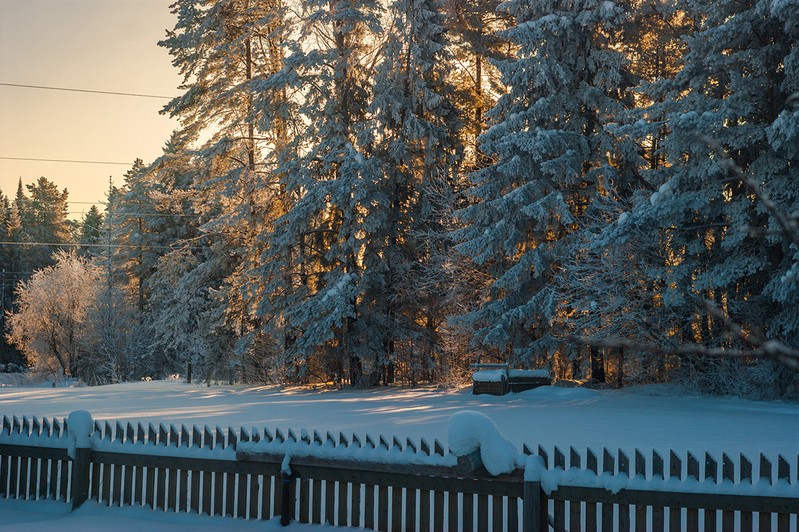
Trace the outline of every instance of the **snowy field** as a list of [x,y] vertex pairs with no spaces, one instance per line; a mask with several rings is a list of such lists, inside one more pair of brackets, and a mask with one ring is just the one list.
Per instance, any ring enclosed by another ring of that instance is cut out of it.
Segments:
[[414,389],[390,388],[356,391],[314,391],[302,389],[282,390],[276,387],[206,386],[160,381],[78,388],[0,387],[0,415],[65,417],[73,410],[87,410],[97,419],[154,423],[246,427],[287,428],[352,433],[447,440],[447,421],[453,413],[463,410],[479,411],[491,417],[505,436],[517,444],[573,447],[661,449],[698,453],[711,452],[783,454],[793,463],[799,450],[799,403],[775,401],[763,402],[736,399],[679,396],[676,388],[662,385],[601,391],[578,388],[545,387],[505,396],[472,395],[470,389],[449,392],[431,388]]
[[[205,386],[162,381],[133,383],[96,387],[59,388],[0,386],[0,416],[66,417],[71,410],[88,410],[97,419],[172,424],[298,429],[432,439],[440,439],[446,446],[447,422],[454,413],[470,409],[490,416],[503,434],[521,448],[521,444],[599,449],[652,450],[700,453],[709,451],[715,455],[743,453],[753,459],[761,452],[773,457],[780,453],[795,467],[799,449],[799,404],[779,401],[762,402],[737,399],[680,396],[679,389],[664,385],[601,391],[577,388],[546,387],[507,396],[472,395],[470,389],[454,391],[394,388],[354,391],[317,391],[271,387]],[[0,506],[0,530],[29,529],[89,530],[101,529],[107,510],[88,506],[77,514],[64,515],[65,506],[54,503],[45,509],[16,501],[1,501]],[[158,512],[158,526],[146,521],[156,519],[153,514],[133,509],[113,509],[124,530],[146,526],[152,530],[177,530],[187,525],[187,521],[168,522],[168,516]],[[196,516],[190,527],[196,530],[216,530],[220,524],[212,518]],[[238,530],[254,530],[255,523],[227,523],[223,526]],[[259,525],[258,530],[270,530],[273,522]]]

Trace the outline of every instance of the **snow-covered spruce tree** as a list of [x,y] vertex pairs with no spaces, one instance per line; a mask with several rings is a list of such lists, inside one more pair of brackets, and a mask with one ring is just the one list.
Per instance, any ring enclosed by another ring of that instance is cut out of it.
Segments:
[[[127,332],[127,350],[137,358],[125,364],[149,375],[162,375],[162,359],[168,355],[153,341],[156,337],[151,328],[154,309],[150,307],[151,279],[157,271],[159,260],[183,239],[194,236],[197,223],[186,198],[181,197],[193,183],[194,175],[191,165],[190,137],[176,131],[167,142],[162,155],[148,166],[138,159],[131,170],[126,173],[124,186],[110,194],[108,211],[106,217],[108,234],[104,236],[110,247],[99,247],[98,262],[102,265],[105,278],[103,298],[107,307],[131,305],[134,310],[136,326]],[[116,291],[121,289],[125,292],[124,302],[118,298]]]
[[80,239],[79,243],[84,253],[91,254],[92,249],[99,241],[103,223],[103,215],[99,210],[96,205],[92,205],[88,212],[84,216],[80,226]]
[[[26,271],[23,265],[23,255],[24,251],[22,246],[25,236],[22,227],[22,220],[15,200],[7,200],[8,204],[3,225],[0,229],[4,240],[11,244],[3,246],[2,255],[4,273],[2,275],[2,287],[2,309],[3,315],[0,319],[2,323],[2,330],[6,330],[6,312],[12,309],[14,304],[13,292],[17,282],[23,279],[22,272]],[[0,355],[5,361],[19,363],[23,361],[24,354],[19,350],[4,336],[0,340]]]
[[[211,137],[195,154],[206,163],[194,183],[196,211],[201,215],[204,244],[210,247],[214,257],[204,256],[204,260],[218,268],[216,273],[190,276],[195,281],[213,282],[217,285],[196,286],[194,291],[214,293],[222,310],[219,324],[207,330],[229,342],[258,327],[258,320],[254,313],[249,284],[255,281],[248,274],[251,265],[258,262],[263,251],[256,236],[273,218],[273,203],[279,189],[269,181],[271,160],[275,139],[286,135],[273,129],[259,129],[263,116],[263,107],[257,104],[258,93],[257,84],[280,69],[282,64],[282,40],[286,30],[286,12],[281,1],[231,0],[181,0],[172,5],[178,20],[175,28],[161,44],[168,49],[184,78],[185,94],[165,106],[165,112],[178,117],[186,131],[192,137],[203,134]],[[232,353],[234,345],[223,346],[222,352]]]
[[[189,246],[198,235],[199,218],[194,211],[194,185],[202,167],[192,151],[192,139],[183,131],[175,131],[163,149],[163,154],[149,165],[139,184],[145,194],[138,213],[126,212],[124,208],[117,208],[117,214],[129,223],[133,221],[142,233],[139,238],[146,239],[152,261],[146,283],[146,293],[140,330],[136,343],[140,346],[141,368],[146,367],[149,375],[159,376],[185,370],[185,365],[172,363],[175,359],[180,357],[159,342],[161,332],[157,331],[163,323],[161,314],[170,311],[154,304],[153,297],[162,258],[176,249]],[[135,204],[126,206],[133,209]]]
[[[591,363],[591,376],[595,379],[604,373],[618,387],[626,382],[640,382],[662,377],[667,361],[661,354],[640,350],[627,352],[621,346],[611,347],[597,343],[608,337],[622,338],[643,343],[652,329],[667,330],[673,317],[656,310],[662,305],[659,295],[662,287],[648,276],[650,265],[663,265],[663,252],[651,245],[648,254],[636,246],[636,240],[609,244],[601,236],[609,224],[615,224],[622,212],[629,211],[636,197],[646,197],[654,191],[649,180],[666,166],[662,140],[667,132],[662,113],[655,111],[655,103],[662,103],[664,96],[648,89],[674,77],[681,67],[684,50],[684,37],[692,31],[692,20],[672,2],[651,2],[636,0],[631,4],[630,17],[624,22],[616,48],[622,50],[628,62],[628,70],[638,85],[631,90],[635,104],[620,115],[612,117],[606,129],[619,138],[613,164],[619,167],[618,176],[604,187],[604,193],[595,199],[588,217],[582,220],[584,243],[576,246],[577,252],[565,257],[556,279],[561,298],[558,312],[565,314],[567,329],[573,336],[587,341],[585,350]],[[573,358],[573,364],[559,367],[561,379],[581,374],[580,359]],[[641,234],[648,245],[653,235]]]
[[285,67],[268,81],[267,85],[298,97],[301,131],[286,147],[282,165],[275,171],[289,210],[272,224],[260,274],[267,282],[258,312],[271,334],[283,339],[285,362],[297,378],[363,382],[363,365],[384,348],[378,329],[383,317],[365,304],[364,295],[383,280],[376,268],[365,269],[366,261],[375,261],[369,246],[386,236],[387,211],[390,207],[390,191],[382,186],[383,177],[373,157],[374,140],[368,114],[371,69],[378,46],[380,4],[375,1],[338,0],[305,2],[299,38],[303,47],[295,43],[285,60]]
[[373,206],[372,220],[380,220],[382,228],[375,227],[365,249],[363,268],[368,273],[370,286],[359,304],[361,308],[369,308],[376,320],[381,320],[382,348],[374,353],[370,366],[380,368],[384,382],[392,382],[395,360],[401,364],[404,378],[413,381],[432,378],[441,355],[439,329],[445,322],[444,294],[448,288],[442,275],[429,269],[442,267],[441,261],[433,261],[433,256],[446,254],[446,214],[440,205],[439,196],[452,197],[458,172],[457,160],[462,151],[458,135],[462,123],[452,102],[455,88],[447,81],[452,62],[445,33],[442,3],[438,0],[398,0],[390,4],[391,21],[374,80],[374,97],[370,110],[374,117],[374,160],[383,175],[379,190],[381,203]]
[[[694,2],[684,4],[697,23],[697,31],[688,38],[684,66],[674,79],[651,85],[652,105],[649,116],[665,116],[664,125],[668,131],[663,143],[670,165],[646,176],[657,190],[637,197],[633,209],[607,230],[605,242],[633,244],[639,254],[658,257],[646,270],[651,286],[657,286],[659,304],[654,312],[667,319],[657,319],[650,335],[668,346],[694,343],[709,347],[735,347],[740,343],[719,320],[704,312],[700,301],[709,301],[751,333],[790,340],[799,338],[796,287],[786,280],[796,263],[796,252],[764,205],[755,199],[740,178],[730,173],[723,151],[786,212],[795,212],[799,204],[796,139],[797,118],[795,109],[789,108],[788,99],[797,89],[797,13],[786,4],[752,0],[744,2]],[[769,394],[780,388],[775,370],[764,371],[750,360],[716,360],[680,358],[682,373],[690,373],[705,391],[747,393],[753,388]]]
[[138,312],[142,321],[147,297],[146,282],[154,271],[159,254],[163,252],[160,248],[160,237],[157,233],[157,214],[149,194],[154,183],[149,179],[149,169],[141,159],[136,159],[132,167],[124,176],[124,184],[114,199],[108,224],[113,224],[114,260],[118,268],[125,272],[127,279],[127,288],[136,301]]
[[[8,273],[3,280],[4,284],[3,289],[3,294],[10,294],[13,292],[15,279],[25,271],[25,266],[24,249],[21,244],[26,240],[22,225],[22,219],[18,207],[17,201],[12,201],[9,207],[4,226],[2,228],[4,239],[11,243],[4,252],[4,268]],[[12,298],[4,299],[4,311],[11,307]]]
[[460,211],[467,226],[455,234],[462,240],[457,249],[485,267],[495,277],[480,308],[461,318],[475,328],[474,345],[493,351],[514,364],[539,365],[563,348],[556,337],[564,318],[555,313],[560,297],[551,283],[561,258],[574,253],[580,240],[574,237],[597,195],[603,194],[619,174],[614,156],[618,150],[614,139],[603,127],[624,110],[625,89],[629,82],[623,55],[613,48],[616,33],[627,16],[623,4],[590,0],[576,2],[515,0],[503,4],[517,24],[503,35],[518,48],[513,59],[496,63],[509,90],[489,113],[493,125],[483,134],[481,147],[497,162],[472,175],[475,204]]

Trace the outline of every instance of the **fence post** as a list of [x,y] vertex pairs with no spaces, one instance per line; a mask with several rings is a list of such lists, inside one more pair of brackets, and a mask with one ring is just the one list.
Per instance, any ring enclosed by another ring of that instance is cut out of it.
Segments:
[[548,530],[547,517],[547,498],[542,489],[539,481],[525,481],[523,485],[523,530],[526,532],[545,532]]
[[294,503],[291,486],[293,478],[293,475],[286,471],[281,471],[281,517],[280,522],[282,526],[286,526],[290,524],[294,508]]
[[75,456],[72,462],[71,495],[72,501],[72,510],[76,509],[82,505],[88,498],[91,457],[92,450],[89,448],[75,448]]
[[94,429],[94,424],[91,414],[85,411],[72,411],[67,420],[67,430],[70,443],[70,455],[72,459],[71,470],[71,497],[73,510],[81,506],[88,498],[92,447],[91,440],[91,435]]

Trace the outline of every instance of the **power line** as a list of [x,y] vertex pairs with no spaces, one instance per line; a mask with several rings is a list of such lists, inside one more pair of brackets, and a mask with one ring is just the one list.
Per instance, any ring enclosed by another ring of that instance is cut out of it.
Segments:
[[[146,213],[119,211],[113,211],[104,214],[111,217],[143,217],[195,217],[191,214],[179,213]],[[59,214],[63,211],[57,210],[35,209],[20,209],[17,211],[21,214]],[[66,211],[65,214],[86,214],[86,211]]]
[[5,160],[30,161],[37,162],[50,162],[65,163],[88,164],[115,165],[119,165],[132,166],[133,163],[129,162],[96,161],[84,160],[71,160],[57,159],[35,158],[16,157],[0,156],[0,159]]
[[[122,244],[112,244],[102,243],[96,244],[82,243],[58,243],[36,242],[26,242],[0,241],[0,245],[7,246],[24,246],[57,247],[92,248],[114,248],[137,249],[150,249],[173,250],[179,250],[184,248],[179,245],[175,247],[169,246]],[[190,249],[202,249],[207,248],[207,246],[189,246]]]
[[0,82],[0,86],[4,86],[20,88],[24,88],[59,91],[85,93],[132,97],[163,99],[171,100],[173,97],[168,96],[134,93],[97,90],[61,87],[19,84]]

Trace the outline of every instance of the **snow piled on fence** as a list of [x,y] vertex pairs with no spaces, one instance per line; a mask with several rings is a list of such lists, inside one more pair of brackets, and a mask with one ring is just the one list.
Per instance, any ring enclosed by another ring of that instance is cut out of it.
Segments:
[[96,432],[92,439],[91,448],[95,451],[99,451],[126,454],[151,455],[175,458],[197,458],[236,461],[236,451],[234,447],[218,447],[212,448],[195,446],[156,444],[148,442],[136,442],[128,441],[122,442],[114,440],[101,439]]
[[[237,449],[238,453],[255,454],[261,453],[286,456],[290,457],[310,457],[335,460],[348,460],[371,463],[408,464],[438,466],[454,466],[457,462],[456,456],[447,453],[441,454],[435,453],[435,447],[428,444],[423,438],[420,445],[408,444],[403,447],[398,439],[388,440],[382,436],[373,439],[370,435],[362,443],[356,435],[350,443],[337,445],[331,434],[323,440],[316,431],[312,434],[303,429],[298,438],[296,435],[285,438],[263,439],[257,442],[239,442]],[[284,460],[283,465],[287,467],[291,463]]]
[[518,452],[514,444],[505,438],[491,419],[483,414],[471,411],[463,411],[453,415],[449,420],[448,429],[448,441],[451,452],[458,456],[466,456],[478,450],[483,464],[489,474],[496,475],[509,473],[517,467]]
[[589,469],[575,467],[566,469],[561,468],[547,469],[541,456],[531,455],[526,458],[524,480],[540,482],[542,489],[548,496],[560,486],[603,488],[615,494],[622,490],[633,490],[706,494],[718,494],[748,496],[789,497],[799,497],[799,485],[792,485],[783,479],[773,483],[763,480],[755,482],[743,482],[735,483],[727,481],[719,483],[708,480],[701,481],[693,478],[680,479],[674,478],[630,476],[624,473],[595,473]]
[[84,410],[77,410],[70,413],[67,422],[69,443],[68,450],[68,454],[71,458],[75,458],[75,448],[86,449],[92,447],[93,420],[91,414]]

